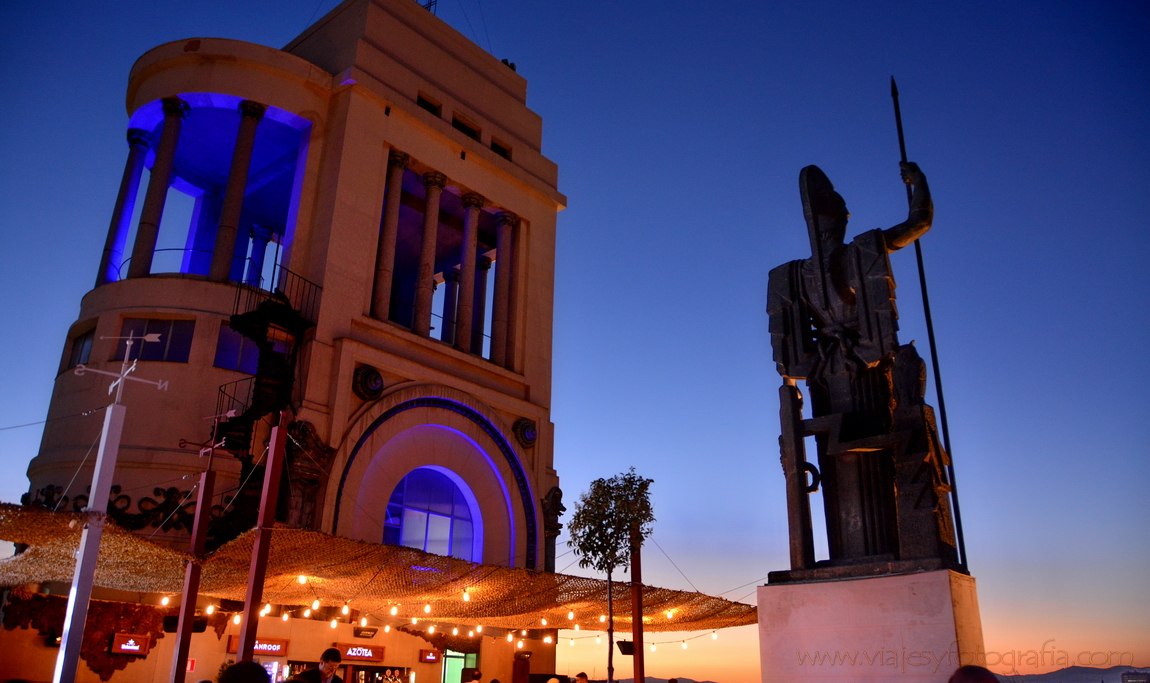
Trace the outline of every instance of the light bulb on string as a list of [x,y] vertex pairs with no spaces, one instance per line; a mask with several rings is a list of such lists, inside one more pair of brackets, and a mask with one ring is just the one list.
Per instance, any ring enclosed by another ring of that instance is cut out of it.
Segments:
[[320,602],[318,598],[315,598],[311,604],[311,608],[314,612],[314,610],[318,610],[320,606]]
[[684,640],[681,642],[681,646],[684,650],[688,649],[688,644],[686,640]]
[[391,616],[396,616],[398,612],[398,606],[393,605],[390,609],[389,612]]
[[458,636],[459,632],[458,627],[453,627],[452,630],[452,635],[454,636]]
[[306,608],[304,611],[303,616],[306,618],[310,618],[312,614],[312,610],[310,608]]
[[650,651],[653,653],[656,652],[657,648],[657,645],[654,643],[652,643],[650,647]]
[[552,639],[553,640],[551,635],[548,635],[544,636],[543,641],[546,645],[552,643]]
[[214,614],[215,610],[215,606],[216,605],[210,604],[206,606],[205,610],[205,614],[210,615]]
[[427,630],[428,635],[429,634],[433,634],[437,631],[435,625],[430,625]]
[[465,588],[462,595],[462,598],[464,602],[469,602],[471,599],[470,592],[469,594],[469,589]]
[[287,622],[289,621],[289,613],[285,611],[281,616],[282,621]]
[[239,625],[241,623],[242,619],[241,614],[237,613],[238,614],[235,614],[232,620],[235,625]]
[[337,628],[338,622],[338,620],[334,618],[333,617],[329,623],[330,627],[333,629]]
[[306,584],[308,580],[306,576],[301,574],[297,578],[297,582],[301,585],[306,585]]
[[366,617],[365,616],[360,618],[360,627],[362,628],[367,626],[368,621]]
[[571,638],[569,642],[570,646],[574,647],[575,643],[575,639],[573,638]]
[[573,630],[577,631],[581,630],[581,629],[580,625],[576,623],[573,627]]
[[510,633],[507,633],[506,638],[507,642],[513,642],[514,638],[512,633],[508,632]]
[[523,649],[526,643],[522,640],[518,640],[516,644],[517,649]]
[[166,595],[161,598],[160,602],[161,606],[168,606],[170,602],[170,597]]
[[477,633],[482,633],[483,631],[483,627],[480,623],[479,625],[477,625],[475,630],[476,630]]
[[350,613],[350,609],[349,605],[346,601],[341,609],[341,613],[345,616],[349,615]]
[[711,636],[712,640],[717,640],[719,636],[718,635],[717,630],[713,630]]
[[542,626],[546,626],[548,625],[548,621],[546,617],[542,617],[541,620],[541,624]]
[[430,614],[431,610],[431,605],[428,603],[424,605],[423,609],[424,613],[429,614]]
[[575,615],[574,611],[569,611],[567,615],[568,620],[574,620],[575,616]]

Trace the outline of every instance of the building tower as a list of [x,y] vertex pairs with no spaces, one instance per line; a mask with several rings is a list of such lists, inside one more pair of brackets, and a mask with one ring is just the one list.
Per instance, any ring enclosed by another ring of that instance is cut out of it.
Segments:
[[566,201],[557,189],[557,167],[541,154],[541,119],[526,106],[526,82],[511,65],[487,54],[412,0],[347,0],[282,49],[223,39],[199,38],[162,44],[139,57],[129,77],[126,162],[95,280],[67,337],[39,454],[30,462],[28,503],[80,509],[92,473],[88,452],[100,425],[63,418],[101,404],[107,383],[73,372],[77,366],[118,371],[126,350],[125,338],[159,333],[159,341],[130,346],[142,373],[167,380],[171,390],[129,402],[110,510],[119,523],[183,547],[188,537],[186,494],[205,461],[197,451],[214,446],[218,497],[209,544],[224,542],[253,523],[259,478],[269,427],[280,410],[290,415],[290,437],[277,517],[281,523],[367,541],[400,544],[487,564],[552,571],[559,501],[550,412],[555,217]]

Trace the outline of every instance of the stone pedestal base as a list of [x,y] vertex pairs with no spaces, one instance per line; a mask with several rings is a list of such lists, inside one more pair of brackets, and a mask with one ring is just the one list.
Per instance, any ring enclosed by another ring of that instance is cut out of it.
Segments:
[[857,579],[764,585],[758,589],[759,630],[762,683],[884,682],[917,683],[944,683],[959,664],[982,663],[984,646],[974,578],[948,570]]

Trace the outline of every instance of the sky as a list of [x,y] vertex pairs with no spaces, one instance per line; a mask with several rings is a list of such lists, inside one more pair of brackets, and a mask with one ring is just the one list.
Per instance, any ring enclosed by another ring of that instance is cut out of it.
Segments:
[[[526,2],[522,0],[438,0],[438,17],[497,57],[511,60],[528,82],[528,104],[544,121],[543,152],[558,164],[568,208],[559,215],[554,342],[555,461],[569,512],[592,480],[635,469],[650,479],[656,523],[643,555],[644,582],[751,602],[770,571],[788,568],[785,495],[778,455],[778,376],[771,358],[765,306],[767,274],[775,265],[810,256],[796,180],[803,165],[818,164],[852,209],[848,235],[901,222],[907,209],[888,82],[898,79],[908,154],[928,175],[936,207],[935,224],[922,243],[969,562],[977,584],[985,643],[996,671],[1032,673],[1025,652],[1060,650],[1076,664],[1150,666],[1150,448],[1148,313],[1150,222],[1145,204],[1150,180],[1150,4],[1140,1],[906,3],[902,2]],[[8,389],[0,395],[0,501],[19,501],[27,463],[35,454],[65,336],[94,277],[126,156],[124,86],[134,59],[156,44],[193,36],[225,37],[280,47],[337,4],[334,0],[126,0],[98,3],[0,1],[0,231],[6,248],[0,251],[0,375]],[[748,627],[711,634],[646,634],[658,647],[646,657],[647,675],[740,683],[759,681],[757,632]],[[928,351],[913,249],[893,253],[902,339]],[[560,646],[559,673],[605,675],[605,648],[586,638]],[[558,570],[584,574],[561,546]],[[629,676],[630,661],[616,656],[616,674]]]

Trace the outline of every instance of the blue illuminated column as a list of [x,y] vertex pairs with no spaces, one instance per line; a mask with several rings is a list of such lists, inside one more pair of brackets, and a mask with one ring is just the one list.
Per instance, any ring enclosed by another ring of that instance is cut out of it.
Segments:
[[486,305],[488,276],[493,260],[485,256],[478,259],[476,267],[475,303],[471,348],[472,353],[482,354],[483,348],[483,338],[486,316]]
[[430,172],[423,175],[426,191],[426,200],[414,312],[413,331],[423,336],[428,336],[430,332],[432,306],[434,290],[435,259],[441,194],[447,179],[442,173]]
[[387,185],[382,229],[377,246],[376,266],[371,307],[371,316],[380,320],[388,320],[389,316],[397,238],[403,174],[409,159],[408,154],[392,151],[389,155]]
[[127,131],[129,151],[122,178],[95,284],[97,286],[120,279],[119,270],[123,260],[123,254],[126,243],[133,211],[147,154],[150,144],[147,132],[133,128]]
[[227,281],[230,275],[237,244],[238,223],[240,218],[257,128],[264,115],[266,107],[258,103],[246,100],[240,103],[241,118],[224,197],[209,274],[211,280],[219,282]]
[[466,210],[461,251],[460,286],[456,320],[456,331],[454,345],[458,349],[469,353],[471,347],[475,299],[476,269],[479,212],[485,201],[481,195],[469,193],[462,197],[462,202]]
[[442,315],[442,328],[441,341],[450,344],[454,343],[456,328],[457,305],[459,289],[459,271],[452,267],[446,269],[444,273],[445,294],[444,295]]
[[261,286],[261,282],[267,246],[273,233],[270,227],[254,223],[251,228],[251,253],[248,263],[247,275],[244,279],[245,284],[257,287]]
[[508,341],[510,334],[509,324],[510,316],[510,296],[514,272],[513,245],[514,232],[518,223],[518,217],[509,212],[500,212],[496,218],[496,266],[492,310],[491,361],[498,365],[506,367],[508,363]]
[[159,227],[174,167],[176,151],[183,119],[188,110],[188,105],[178,98],[164,98],[162,131],[156,153],[133,248],[128,277],[147,277],[150,273],[158,236]]

